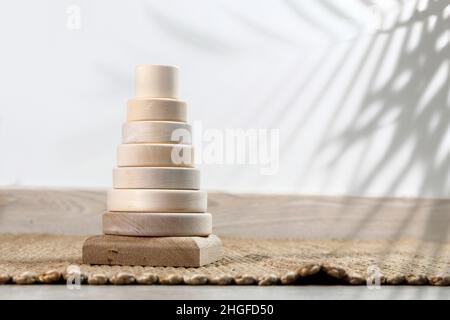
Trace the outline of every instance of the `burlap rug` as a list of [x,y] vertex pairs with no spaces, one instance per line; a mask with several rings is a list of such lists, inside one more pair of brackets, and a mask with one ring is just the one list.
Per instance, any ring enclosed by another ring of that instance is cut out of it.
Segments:
[[225,247],[223,260],[207,266],[198,268],[166,268],[114,266],[97,266],[81,265],[81,248],[86,237],[79,236],[31,235],[0,235],[0,283],[30,284],[35,283],[64,283],[72,271],[80,268],[82,282],[88,284],[178,284],[201,285],[205,284],[240,285],[339,284],[364,285],[369,278],[371,283],[380,278],[381,284],[440,285],[450,285],[449,261],[450,244],[433,242],[405,241],[386,242],[380,241],[342,241],[262,240],[236,239],[221,238]]

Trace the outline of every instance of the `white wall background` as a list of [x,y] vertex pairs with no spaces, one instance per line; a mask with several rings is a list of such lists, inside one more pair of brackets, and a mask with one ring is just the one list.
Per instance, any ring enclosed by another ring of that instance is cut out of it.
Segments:
[[[141,63],[178,64],[181,68],[181,97],[188,102],[190,121],[203,120],[203,128],[280,128],[280,169],[277,175],[262,176],[255,166],[202,165],[202,183],[205,188],[231,191],[445,197],[449,195],[450,145],[449,127],[450,113],[450,8],[447,1],[385,0],[302,0],[138,1],[84,0],[17,0],[0,3],[0,185],[107,187],[111,185],[111,170],[115,163],[115,147],[120,143],[121,125],[125,118],[126,100],[132,97],[134,65]],[[80,8],[81,30],[67,28],[68,15],[66,11],[72,4]]]

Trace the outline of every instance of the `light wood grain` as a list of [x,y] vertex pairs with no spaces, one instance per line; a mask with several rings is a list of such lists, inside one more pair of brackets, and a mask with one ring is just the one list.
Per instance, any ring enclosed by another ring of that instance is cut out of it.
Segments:
[[[117,155],[117,163],[119,167],[144,167],[148,166],[159,167],[194,167],[194,149],[191,145],[171,144],[122,144],[118,146]],[[179,158],[173,158],[173,155],[179,155]]]
[[150,99],[130,99],[127,104],[127,121],[168,121],[187,122],[187,110],[186,103],[182,101],[170,99],[159,99],[154,98]]
[[135,96],[145,98],[167,98],[176,99],[178,96],[178,76],[179,70],[178,66],[142,64],[136,67],[135,76]]
[[123,167],[119,168],[115,168],[113,175],[113,184],[114,188],[125,189],[187,189],[198,190],[200,187],[200,170],[193,168],[173,167],[169,168],[159,167]]
[[174,143],[191,144],[192,142],[191,135],[192,137],[191,127],[189,124],[185,123],[169,121],[135,121],[131,122],[126,122],[123,126],[123,138],[122,142],[126,144],[129,143]]
[[108,212],[103,215],[103,233],[113,235],[136,236],[191,236],[206,236],[212,233],[212,216],[208,213],[155,213],[133,212]]
[[[433,241],[450,241],[450,199],[378,198],[286,195],[251,195],[208,192],[208,211],[212,214],[214,222],[213,232],[221,236],[264,238],[341,239],[359,240],[374,239],[421,239]],[[25,233],[81,234],[85,235],[101,233],[101,218],[106,209],[106,190],[91,190],[43,188],[8,188],[0,189],[0,233]]]
[[67,290],[66,286],[40,284],[35,286],[0,285],[0,299],[5,300],[131,300],[218,300],[222,301],[230,300],[353,300],[450,300],[450,287],[424,286],[383,286],[381,290],[368,290],[366,286],[313,285],[303,286],[270,286],[270,288],[262,288],[258,286],[215,286],[205,285],[201,286],[183,285],[159,285],[150,287],[146,286],[125,286],[95,285],[83,286],[81,290]]
[[207,193],[202,190],[178,190],[156,189],[113,189],[108,191],[107,204],[108,211],[165,212],[206,212],[207,206]]
[[128,237],[103,235],[89,238],[83,245],[83,262],[87,264],[131,265],[152,266],[193,267],[197,267],[211,263],[219,259],[222,254],[222,245],[220,239],[214,235],[206,237]]

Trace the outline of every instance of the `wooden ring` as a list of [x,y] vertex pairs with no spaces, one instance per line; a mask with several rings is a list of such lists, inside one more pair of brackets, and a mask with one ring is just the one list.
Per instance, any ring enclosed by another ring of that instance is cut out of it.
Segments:
[[207,192],[200,190],[175,190],[153,189],[113,189],[108,191],[107,198],[107,205],[108,211],[125,211],[148,212],[206,212],[207,206]]
[[152,98],[148,99],[132,99],[127,102],[127,121],[168,121],[187,122],[187,110],[186,103],[182,101],[170,99],[162,99]]
[[119,167],[194,167],[194,149],[192,145],[176,144],[122,144],[118,146],[117,155],[117,162]]
[[193,168],[174,167],[170,168],[154,167],[122,167],[120,168],[115,168],[113,174],[113,182],[114,188],[123,189],[191,189],[198,190],[200,187],[200,170]]
[[103,233],[113,235],[136,236],[151,236],[155,237],[174,236],[206,236],[212,233],[212,216],[208,213],[159,213],[125,212],[108,212],[103,215]]
[[123,143],[173,143],[192,144],[192,133],[191,126],[186,123],[163,121],[136,121],[134,122],[126,122],[123,126],[122,130],[123,134]]

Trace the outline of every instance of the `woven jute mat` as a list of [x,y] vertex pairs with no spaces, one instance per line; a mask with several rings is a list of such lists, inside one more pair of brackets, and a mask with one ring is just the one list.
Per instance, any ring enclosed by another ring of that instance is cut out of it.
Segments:
[[90,266],[81,264],[81,253],[82,245],[86,237],[79,236],[31,235],[0,235],[0,283],[30,284],[35,283],[65,283],[78,268],[81,281],[86,284],[178,284],[201,285],[205,284],[240,285],[338,284],[362,285],[379,279],[381,284],[442,285],[450,285],[449,258],[450,244],[444,243],[413,241],[338,241],[328,240],[324,241],[236,239],[222,238],[224,246],[224,258],[213,264],[198,268],[131,267],[123,266]]

